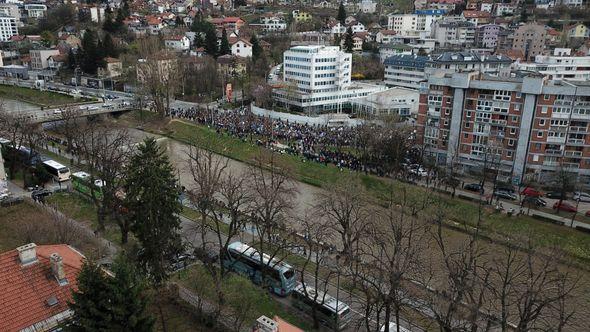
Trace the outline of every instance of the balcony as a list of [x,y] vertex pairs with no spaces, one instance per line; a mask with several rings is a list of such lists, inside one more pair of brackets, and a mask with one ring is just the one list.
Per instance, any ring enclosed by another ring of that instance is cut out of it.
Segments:
[[494,125],[498,125],[505,126],[507,125],[507,120],[491,119],[490,122],[490,124]]
[[[567,140],[567,143],[573,145],[583,145],[585,144],[585,140],[583,139],[577,139],[571,138]],[[549,142],[549,137],[547,141]]]
[[429,116],[440,117],[440,113],[442,112],[436,110],[435,108],[431,107],[429,107],[428,112],[428,114]]
[[566,137],[559,137],[554,136],[550,137],[547,137],[547,143],[558,143],[562,144],[566,142]]
[[571,157],[582,157],[582,151],[565,151],[564,156]]
[[587,127],[571,126],[573,127],[570,127],[569,131],[572,132],[585,132],[587,131]]
[[562,154],[562,151],[560,150],[552,149],[548,149],[543,152],[547,155],[558,156]]
[[559,162],[555,161],[544,161],[543,164],[545,166],[550,166],[554,167],[559,165]]
[[570,118],[570,113],[558,112],[553,112],[551,115],[552,118],[557,119],[566,119]]
[[433,107],[441,107],[442,105],[442,101],[428,101],[428,106]]

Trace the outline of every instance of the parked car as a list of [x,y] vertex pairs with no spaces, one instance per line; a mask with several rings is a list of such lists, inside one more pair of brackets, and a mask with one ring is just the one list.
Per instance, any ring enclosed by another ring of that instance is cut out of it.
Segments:
[[561,202],[557,202],[553,205],[553,209],[555,210],[569,212],[577,212],[577,211],[576,207],[566,202],[561,201],[563,202],[559,203]]
[[501,190],[495,190],[493,195],[499,198],[502,198],[510,200],[516,200],[517,198],[517,196],[513,193],[507,191]]
[[510,186],[502,185],[497,185],[496,187],[495,185],[494,191],[500,191],[507,192],[513,194],[517,193],[516,192],[514,188]]
[[547,192],[545,196],[548,198],[557,199],[566,199],[567,197],[567,195],[565,194],[562,195],[562,193],[558,191],[554,191],[550,192]]
[[583,202],[590,202],[590,194],[582,192],[575,192],[574,191],[573,200]]
[[535,197],[539,197],[543,196],[543,193],[531,187],[527,187],[522,190],[521,194],[526,196]]
[[476,183],[468,183],[470,184],[465,184],[463,188],[466,190],[475,192],[484,193],[484,189],[480,184]]
[[543,207],[547,205],[547,202],[544,200],[538,197],[530,196],[526,196],[522,201],[523,205],[527,204],[528,205],[534,205],[538,207]]

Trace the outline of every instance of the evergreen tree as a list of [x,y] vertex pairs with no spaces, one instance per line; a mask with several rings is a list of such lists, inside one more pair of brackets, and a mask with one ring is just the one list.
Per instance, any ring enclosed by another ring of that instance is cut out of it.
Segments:
[[121,14],[124,17],[122,18],[126,18],[129,17],[131,13],[130,14],[130,9],[129,5],[128,0],[123,0],[122,5],[120,8]]
[[252,45],[252,57],[254,62],[256,62],[262,55],[263,57],[263,50],[257,37],[256,34],[253,34],[250,40],[250,42]]
[[344,50],[349,53],[352,53],[353,51],[354,46],[353,33],[351,27],[348,27],[345,38],[344,43]]
[[107,278],[99,266],[93,262],[85,261],[77,278],[78,290],[73,292],[72,297],[73,302],[69,304],[70,308],[74,313],[71,329],[73,331],[106,331],[111,320],[109,307],[110,303],[109,293],[105,291],[108,287],[108,283]]
[[81,42],[81,50],[79,53],[80,59],[79,63],[83,71],[89,74],[95,74],[102,60],[99,48],[98,47],[97,37],[96,33],[92,29],[88,29],[84,34],[83,38]]
[[112,267],[112,271],[116,277],[108,279],[111,304],[110,312],[112,316],[109,326],[109,331],[128,331],[147,332],[153,330],[154,321],[147,309],[149,299],[145,294],[146,284],[134,268],[122,254],[115,261]]
[[107,57],[112,57],[116,58],[118,55],[118,53],[113,41],[111,35],[107,33],[104,37],[102,43],[102,47],[104,56]]
[[114,23],[113,22],[113,13],[110,7],[107,4],[107,8],[105,10],[105,15],[103,24],[102,28],[106,31],[112,33],[116,31],[116,27]]
[[226,30],[224,29],[222,30],[221,41],[219,51],[219,55],[222,55],[231,54],[231,49],[227,36]]
[[180,192],[173,168],[164,152],[153,138],[145,139],[139,147],[139,152],[133,156],[128,168],[124,187],[126,192],[125,205],[128,209],[133,231],[141,246],[138,256],[138,264],[154,284],[159,287],[168,277],[168,267],[172,258],[182,250],[181,238],[178,233],[180,221],[177,215],[183,209],[178,199]]
[[177,15],[175,21],[175,23],[176,27],[180,27],[185,25],[184,22],[181,17]]
[[340,4],[338,10],[337,18],[339,22],[343,25],[345,24],[345,22],[347,15],[346,10],[343,4],[343,2],[340,2]]
[[206,30],[205,33],[205,45],[204,43],[205,50],[208,54],[212,56],[216,56],[217,54],[217,35],[216,37],[215,29],[212,25],[208,25]]
[[74,69],[75,69],[77,65],[77,61],[76,56],[73,50],[73,48],[70,48],[68,52],[68,68],[73,70]]

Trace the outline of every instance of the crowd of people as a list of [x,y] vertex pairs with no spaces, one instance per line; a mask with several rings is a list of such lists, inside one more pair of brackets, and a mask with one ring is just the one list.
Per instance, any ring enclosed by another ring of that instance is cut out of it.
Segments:
[[192,108],[171,108],[166,115],[173,118],[181,118],[210,126],[220,133],[225,133],[243,140],[255,141],[269,148],[300,156],[305,159],[325,164],[331,163],[342,169],[346,168],[356,171],[364,171],[376,174],[383,175],[384,171],[380,168],[379,163],[363,163],[359,157],[348,151],[357,146],[358,128],[345,126],[335,127],[324,125],[314,125],[298,123],[255,115],[245,107],[234,110],[217,110],[191,107]]

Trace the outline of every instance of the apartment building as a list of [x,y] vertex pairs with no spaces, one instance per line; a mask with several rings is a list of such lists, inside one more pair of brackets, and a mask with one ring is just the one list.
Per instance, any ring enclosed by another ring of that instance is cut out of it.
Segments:
[[0,41],[8,41],[13,36],[18,35],[18,29],[17,25],[18,21],[17,18],[3,14],[0,14]]
[[512,50],[516,50],[521,51],[524,55],[524,61],[532,61],[535,57],[537,55],[543,54],[545,51],[547,35],[547,31],[543,25],[533,23],[529,23],[521,26],[515,30],[512,39]]
[[262,30],[265,32],[273,32],[282,31],[286,30],[287,26],[287,24],[285,20],[281,17],[271,16],[267,16],[269,17],[262,17],[261,20]]
[[475,33],[476,29],[473,23],[465,21],[458,21],[450,19],[443,19],[434,22],[432,29],[432,37],[438,42],[441,47],[447,47],[470,46],[474,44],[475,40]]
[[571,49],[564,49],[556,48],[553,55],[537,55],[534,60],[534,62],[515,63],[515,67],[520,70],[525,70],[535,72],[546,76],[548,79],[560,81],[565,79],[574,81],[590,81],[590,56],[571,56]]
[[578,174],[580,183],[588,184],[590,177],[590,136],[587,131],[590,120],[590,86],[587,82],[549,81],[541,75],[514,72],[503,77],[472,72],[468,73],[457,73],[440,77],[431,76],[428,81],[429,88],[421,92],[418,116],[418,132],[419,142],[424,144],[425,150],[440,163],[456,166],[466,172],[479,172],[483,169],[497,170],[501,179],[511,181],[516,184],[533,179],[546,182],[555,170],[562,167]]
[[429,60],[431,60],[429,56],[421,56],[409,54],[399,54],[388,57],[384,62],[384,80],[387,86],[391,86],[404,87],[414,89],[419,89],[425,84],[427,80],[425,72],[425,68]]
[[477,27],[475,37],[475,44],[479,47],[494,49],[498,46],[498,37],[500,32],[504,30],[502,26],[495,24],[486,24]]
[[407,14],[390,14],[388,17],[388,30],[392,30],[401,35],[416,36],[422,35],[429,36],[431,32],[432,23],[442,18],[445,12],[441,10],[417,10],[413,13]]
[[47,6],[43,4],[29,3],[31,4],[25,4],[24,7],[28,17],[31,18],[37,19],[45,16],[47,11]]
[[510,67],[512,60],[505,56],[500,55],[494,56],[478,54],[474,52],[445,52],[437,56],[432,57],[428,56],[420,56],[403,54],[399,55],[395,55],[385,60],[385,72],[384,76],[386,85],[412,88],[416,89],[427,86],[426,82],[431,75],[439,75],[476,70],[487,73],[492,72],[498,72],[503,69]]
[[353,84],[351,80],[352,54],[343,52],[336,46],[312,45],[308,46],[295,46],[284,52],[283,71],[284,82],[282,87],[273,90],[273,97],[280,103],[313,112],[319,112],[339,109],[344,104],[348,104],[352,98],[356,98],[368,95],[369,93],[381,90],[385,88],[368,84]]

